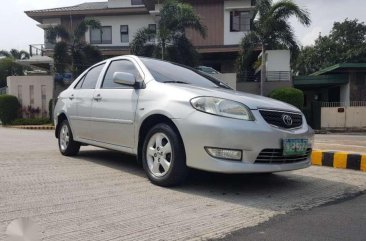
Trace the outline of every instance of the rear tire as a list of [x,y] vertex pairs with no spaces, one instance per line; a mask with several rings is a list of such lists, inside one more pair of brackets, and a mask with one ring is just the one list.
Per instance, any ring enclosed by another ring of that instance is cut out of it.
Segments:
[[148,133],[144,141],[142,152],[142,161],[143,167],[150,181],[157,185],[166,187],[179,185],[183,183],[187,175],[188,171],[186,164],[186,158],[183,143],[179,135],[175,132],[173,128],[166,124],[156,124]]
[[58,141],[59,149],[62,155],[67,156],[73,156],[77,155],[80,149],[80,145],[82,145],[78,142],[74,141],[72,132],[68,121],[64,120],[61,124],[59,130],[58,137]]

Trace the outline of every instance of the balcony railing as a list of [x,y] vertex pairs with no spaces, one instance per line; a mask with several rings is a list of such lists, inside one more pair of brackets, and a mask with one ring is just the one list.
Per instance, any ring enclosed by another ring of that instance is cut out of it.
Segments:
[[[287,82],[291,81],[291,72],[289,71],[267,71],[266,80],[266,82]],[[241,74],[238,75],[238,82],[260,82],[261,80],[261,73],[259,72],[255,73],[254,71],[248,71],[248,72]]]
[[31,57],[36,56],[43,56],[44,54],[45,49],[45,45],[43,44],[33,44],[29,46],[29,52]]
[[266,81],[271,82],[277,82],[275,81],[282,82],[289,82],[291,79],[291,72],[289,71],[267,71]]

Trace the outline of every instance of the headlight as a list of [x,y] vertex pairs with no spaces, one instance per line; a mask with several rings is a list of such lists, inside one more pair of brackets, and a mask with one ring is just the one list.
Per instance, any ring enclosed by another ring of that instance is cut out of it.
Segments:
[[241,103],[225,99],[218,98],[214,97],[198,97],[191,100],[191,103],[194,108],[200,111],[211,114],[226,117],[244,120],[254,120],[253,116],[250,111],[248,107]]

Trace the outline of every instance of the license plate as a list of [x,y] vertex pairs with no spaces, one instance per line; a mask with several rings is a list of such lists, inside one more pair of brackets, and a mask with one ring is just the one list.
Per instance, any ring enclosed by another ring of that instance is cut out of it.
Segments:
[[306,139],[284,139],[283,142],[283,155],[285,156],[302,155],[306,154],[306,153],[308,146],[308,140]]

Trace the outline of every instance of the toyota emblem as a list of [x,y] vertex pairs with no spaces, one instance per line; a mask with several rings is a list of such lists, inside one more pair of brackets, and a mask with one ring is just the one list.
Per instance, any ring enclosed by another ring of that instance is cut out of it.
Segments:
[[284,123],[288,126],[291,126],[293,123],[293,121],[290,115],[284,114],[283,116],[282,114],[282,119]]

